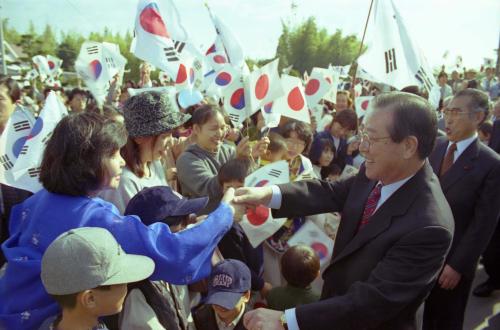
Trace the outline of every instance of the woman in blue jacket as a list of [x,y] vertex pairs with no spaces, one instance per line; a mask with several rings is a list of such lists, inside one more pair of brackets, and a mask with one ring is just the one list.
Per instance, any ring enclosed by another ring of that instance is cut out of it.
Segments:
[[37,329],[43,321],[59,312],[57,305],[44,290],[40,277],[42,255],[50,243],[63,232],[80,227],[101,227],[109,230],[127,253],[146,255],[154,259],[156,266],[151,280],[163,280],[176,284],[184,284],[197,281],[209,275],[211,267],[210,258],[219,241],[232,225],[234,208],[227,202],[233,198],[227,194],[221,204],[198,226],[173,234],[166,224],[160,222],[145,226],[137,216],[121,216],[114,205],[96,197],[102,189],[114,189],[118,186],[122,169],[125,164],[119,152],[126,140],[126,132],[122,124],[93,113],[82,113],[65,117],[56,127],[46,147],[41,167],[40,180],[45,188],[12,209],[10,221],[10,238],[1,246],[8,262],[4,275],[0,280],[0,329]]

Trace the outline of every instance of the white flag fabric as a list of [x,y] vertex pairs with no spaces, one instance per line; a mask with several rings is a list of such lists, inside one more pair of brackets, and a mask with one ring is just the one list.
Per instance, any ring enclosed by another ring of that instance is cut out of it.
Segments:
[[205,55],[210,65],[214,70],[218,70],[228,64],[227,54],[226,53],[220,36],[217,35],[213,44],[210,46]]
[[250,110],[256,110],[284,95],[284,93],[282,88],[278,71],[278,58],[262,67],[255,70],[248,75],[245,81],[246,96]]
[[306,157],[302,155],[299,155],[301,159],[301,165],[300,163],[299,173],[297,176],[294,180],[294,182],[296,181],[309,180],[314,179],[318,179],[315,174],[313,166],[310,160]]
[[355,108],[358,118],[359,118],[365,115],[366,111],[370,110],[370,104],[373,98],[373,96],[360,96],[355,98]]
[[55,127],[62,118],[68,114],[66,107],[54,91],[51,91],[46,98],[45,104],[30,133],[21,151],[13,169],[13,175],[16,180],[27,173],[31,176],[35,176],[38,177],[40,170],[40,166],[45,147]]
[[36,68],[41,75],[49,76],[51,73],[48,62],[46,57],[42,55],[37,55],[32,58],[33,63],[34,63]]
[[237,127],[247,118],[252,114],[248,108],[247,101],[245,97],[244,81],[244,77],[240,76],[239,78],[234,80],[223,92],[224,104],[224,108],[233,124]]
[[323,71],[317,70],[320,68],[313,68],[311,75],[306,83],[305,92],[307,103],[310,107],[312,107],[320,102],[321,99],[330,91],[332,83],[330,75],[325,75]]
[[165,23],[162,9],[157,1],[145,0],[140,0],[138,4],[134,30],[135,36],[132,42],[130,51],[137,57],[150,63],[168,73],[173,80],[175,81],[181,60],[181,55],[179,54],[183,49],[185,45],[183,42],[174,43],[171,35]]
[[360,67],[367,71],[376,81],[390,85],[398,89],[411,85],[419,85],[424,87],[429,91],[435,83],[435,80],[425,58],[415,42],[411,39],[407,29],[399,13],[392,0],[374,0],[374,13],[372,24],[368,27],[370,43],[367,52],[360,57],[358,61]]
[[322,266],[328,263],[331,259],[334,245],[334,241],[327,236],[313,221],[306,221],[304,225],[292,236],[288,242],[289,246],[303,245],[308,246],[314,250],[318,256],[320,260],[320,265]]
[[240,69],[244,69],[246,66],[243,50],[239,41],[230,28],[214,13],[207,6],[211,20],[212,20],[217,36],[219,37],[220,43],[224,49],[226,56],[227,62]]
[[[9,186],[30,191],[34,193],[42,188],[37,176],[31,176],[27,173],[16,180],[13,175],[13,169],[19,155],[22,151],[26,141],[33,127],[35,120],[31,112],[18,105],[10,117],[0,138],[0,182]],[[36,174],[36,170],[30,172]]]
[[273,102],[271,102],[267,104],[260,110],[264,119],[265,124],[265,128],[271,128],[278,127],[279,124],[281,119],[281,115],[280,113],[273,110]]
[[38,71],[35,69],[31,69],[33,70],[28,71],[26,74],[24,79],[27,80],[32,80],[36,79],[39,75]]
[[241,74],[239,71],[229,64],[226,64],[218,71],[214,73],[214,77],[209,87],[208,85],[207,92],[209,94],[214,94],[219,96],[223,95],[223,91],[227,88],[231,86],[234,82],[240,80]]
[[[244,215],[240,224],[253,247],[257,247],[259,245],[265,240],[274,234],[286,222],[286,218],[273,219],[270,208],[260,205],[253,210],[248,210],[246,214]],[[251,174],[245,179],[245,186],[250,187],[261,187],[276,184],[280,184],[289,182],[289,167],[287,161],[278,161],[264,166]]]
[[359,171],[358,168],[355,167],[351,165],[346,165],[343,170],[340,176],[339,175],[339,179],[343,180],[353,176],[357,175]]
[[48,55],[46,56],[47,60],[47,63],[49,67],[50,73],[50,75],[54,76],[58,75],[61,68],[63,60],[58,58],[58,57],[50,55]]
[[308,123],[310,123],[310,117],[305,97],[304,88],[301,79],[287,75],[281,75],[281,82],[284,93],[284,95],[273,102],[273,110],[274,110],[284,116]]
[[290,182],[289,170],[289,166],[287,162],[283,160],[283,161],[274,162],[262,167],[255,171],[245,178],[245,186],[250,187],[260,187],[268,185],[273,185],[282,184]]
[[127,60],[120,54],[118,45],[105,42],[102,43],[90,41],[86,41],[82,45],[79,55],[75,63],[75,68],[78,74],[83,80],[99,104],[105,103],[104,102],[109,90],[110,82],[116,74],[123,74]]
[[431,89],[429,93],[428,100],[435,110],[439,109],[439,105],[441,97],[441,93],[440,86],[438,85],[434,85]]

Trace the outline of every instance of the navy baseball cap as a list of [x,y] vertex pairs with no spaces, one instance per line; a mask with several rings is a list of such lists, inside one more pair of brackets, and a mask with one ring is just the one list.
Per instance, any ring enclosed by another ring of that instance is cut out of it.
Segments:
[[242,295],[251,289],[251,274],[249,269],[242,261],[231,259],[226,259],[215,265],[212,270],[209,281],[207,298],[205,303],[217,305],[229,310],[234,309],[239,300],[241,299]]
[[137,215],[145,225],[149,225],[155,222],[164,222],[165,218],[169,217],[184,216],[198,213],[207,205],[209,198],[205,197],[190,199],[184,197],[167,186],[156,186],[154,187],[146,188],[139,192],[129,202],[125,211],[125,215]]

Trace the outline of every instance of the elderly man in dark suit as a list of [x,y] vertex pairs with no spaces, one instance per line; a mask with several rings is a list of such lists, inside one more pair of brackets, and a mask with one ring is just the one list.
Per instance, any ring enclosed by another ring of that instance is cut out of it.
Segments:
[[424,329],[449,330],[455,329],[460,330],[463,326],[463,319],[468,298],[479,257],[486,247],[495,228],[500,212],[500,195],[498,191],[500,184],[500,157],[492,150],[480,142],[478,138],[477,129],[484,119],[488,106],[488,94],[476,89],[466,89],[457,93],[444,112],[446,137],[438,138],[436,146],[429,159],[435,173],[439,176],[442,189],[451,208],[455,223],[455,230],[452,246],[437,284],[426,301],[424,315]]
[[342,212],[342,219],[336,240],[332,261],[323,274],[324,284],[321,301],[281,312],[260,309],[247,313],[244,324],[251,330],[282,329],[320,330],[325,329],[418,329],[417,311],[432,288],[442,267],[451,243],[453,232],[453,218],[438,181],[426,159],[433,148],[437,132],[436,118],[429,103],[419,96],[398,92],[378,95],[373,101],[373,110],[365,117],[365,129],[361,134],[360,151],[367,160],[358,175],[340,182],[306,181],[277,186],[257,188],[241,188],[236,192],[235,202],[252,205],[265,204],[278,209],[273,215],[280,217],[297,216],[336,211]]

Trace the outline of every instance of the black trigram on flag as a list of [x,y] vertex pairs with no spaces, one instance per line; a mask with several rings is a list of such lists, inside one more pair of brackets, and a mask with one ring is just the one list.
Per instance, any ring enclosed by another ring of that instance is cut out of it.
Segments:
[[99,50],[98,46],[91,46],[86,48],[87,52],[89,55],[96,54],[100,51]]
[[304,173],[306,174],[302,174],[301,179],[304,180],[308,180],[313,179],[313,177],[311,173]]
[[17,122],[13,124],[13,127],[16,132],[24,130],[28,130],[31,129],[29,121],[25,120],[23,121]]
[[11,161],[7,154],[3,154],[5,155],[0,156],[0,162],[6,171],[11,169],[15,166],[14,165]]
[[230,113],[229,116],[230,120],[233,122],[239,122],[240,116],[237,114]]
[[180,54],[181,54],[186,44],[184,42],[176,41],[174,43],[174,47],[176,51]]
[[28,145],[24,145],[21,149],[20,154],[23,155],[27,154],[28,152]]
[[172,62],[180,61],[179,60],[178,53],[174,47],[168,47],[164,48],[165,55],[167,59],[167,61]]
[[279,178],[282,173],[282,171],[275,169],[271,169],[268,173],[268,175],[276,178]]
[[415,78],[429,91],[430,91],[433,85],[431,80],[426,71],[425,71],[421,66],[415,75]]
[[51,132],[47,134],[48,135],[44,137],[41,142],[45,145],[47,145],[48,141],[50,138],[52,134],[52,132]]
[[37,168],[32,168],[28,169],[28,173],[30,177],[35,178],[33,177],[38,177],[41,171],[41,168],[39,167]]
[[394,48],[391,49],[385,52],[385,56],[386,72],[387,74],[396,70],[397,70],[397,66],[395,50]]
[[110,68],[115,68],[116,66],[113,58],[109,57],[105,57],[105,61],[109,69]]

